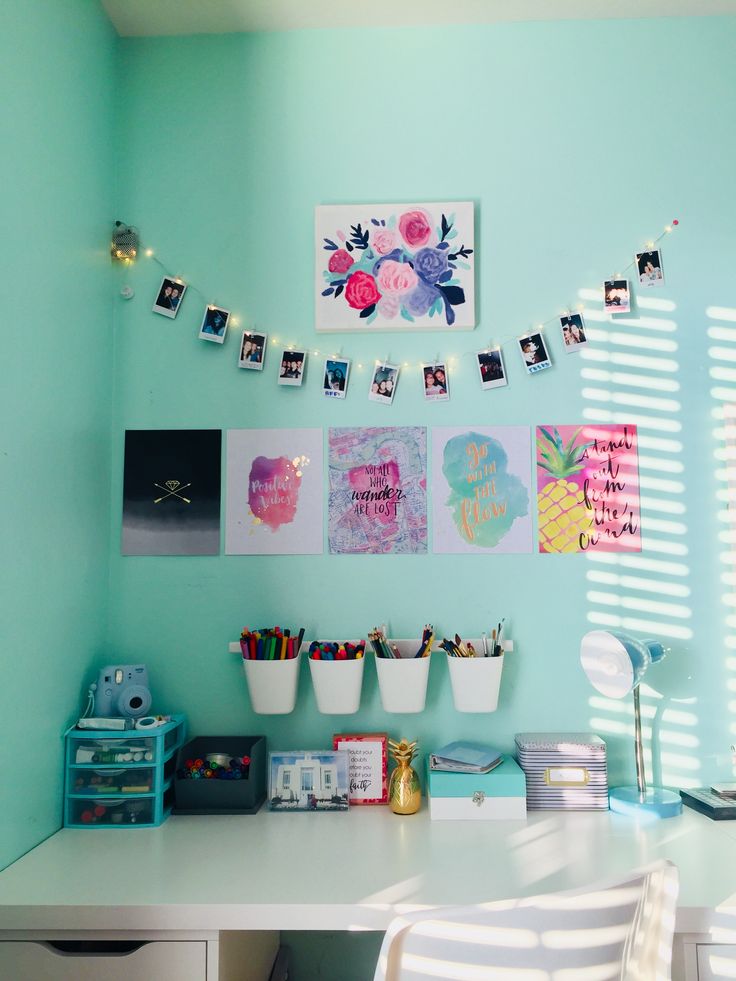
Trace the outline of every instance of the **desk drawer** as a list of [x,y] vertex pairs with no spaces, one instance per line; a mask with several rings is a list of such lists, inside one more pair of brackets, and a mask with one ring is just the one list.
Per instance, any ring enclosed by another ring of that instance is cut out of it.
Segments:
[[207,981],[206,941],[158,941],[146,943],[92,941],[60,946],[72,946],[71,951],[40,942],[0,941],[0,978],[16,981],[154,981]]
[[736,945],[697,944],[698,981],[723,981],[736,978]]

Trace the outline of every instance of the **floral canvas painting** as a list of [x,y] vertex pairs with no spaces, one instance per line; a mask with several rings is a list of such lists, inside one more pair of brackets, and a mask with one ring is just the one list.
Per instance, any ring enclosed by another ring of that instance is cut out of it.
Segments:
[[392,205],[334,205],[317,207],[315,216],[316,292],[315,326],[317,331],[392,331],[470,329],[475,327],[474,278],[474,207],[472,202]]

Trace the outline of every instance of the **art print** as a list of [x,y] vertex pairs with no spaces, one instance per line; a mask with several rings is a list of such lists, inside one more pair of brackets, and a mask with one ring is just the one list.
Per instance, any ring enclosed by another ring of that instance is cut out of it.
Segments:
[[349,807],[349,797],[348,754],[346,749],[330,751],[312,751],[274,752],[269,754],[269,809],[274,810],[317,811],[346,811]]
[[352,428],[329,429],[329,551],[334,554],[379,554],[422,553],[427,551],[426,458],[426,429],[422,427]]
[[170,318],[175,318],[177,314],[188,285],[179,280],[164,276],[152,309],[153,311]]
[[511,427],[437,428],[432,430],[433,462],[432,482],[433,500],[433,552],[438,553],[530,553],[533,548],[533,532],[530,501],[532,484],[531,461],[531,435],[528,426]]
[[348,753],[349,787],[349,805],[384,804],[388,802],[387,761],[387,733],[370,733],[368,734],[336,734],[333,738],[333,749],[345,749]]
[[220,544],[221,430],[128,430],[125,435],[123,490],[122,538],[121,551],[125,555],[219,555]]
[[321,554],[323,549],[323,438],[321,429],[243,429],[227,431],[227,471],[226,554]]
[[538,426],[536,433],[538,536],[539,551],[544,553],[611,552],[639,552],[641,546],[637,427],[633,425],[592,425],[580,426]]
[[315,293],[316,301],[315,324],[317,331],[422,330],[472,329],[475,325],[474,280],[474,207],[472,201],[428,204],[380,205],[332,205],[315,208]]
[[210,305],[208,305],[205,310],[202,324],[200,329],[199,336],[201,339],[221,344],[225,341],[227,334],[227,329],[230,312],[226,310]]

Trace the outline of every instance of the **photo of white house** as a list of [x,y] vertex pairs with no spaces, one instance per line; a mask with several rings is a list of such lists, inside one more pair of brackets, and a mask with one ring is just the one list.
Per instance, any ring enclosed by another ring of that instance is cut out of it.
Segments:
[[270,753],[270,784],[269,801],[271,809],[319,810],[340,810],[348,808],[348,754],[346,750],[332,751],[299,751],[288,753]]

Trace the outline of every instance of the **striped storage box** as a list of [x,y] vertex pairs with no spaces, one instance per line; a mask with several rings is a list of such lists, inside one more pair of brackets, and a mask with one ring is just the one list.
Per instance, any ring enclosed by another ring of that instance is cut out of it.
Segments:
[[600,737],[592,733],[540,733],[528,732],[515,735],[518,762],[525,774],[526,780],[528,810],[550,809],[581,810],[609,809],[608,792],[606,744]]

